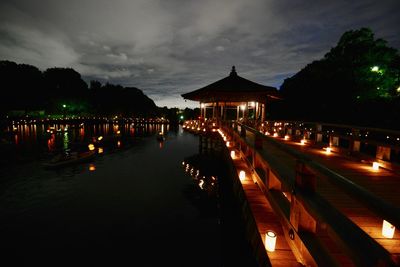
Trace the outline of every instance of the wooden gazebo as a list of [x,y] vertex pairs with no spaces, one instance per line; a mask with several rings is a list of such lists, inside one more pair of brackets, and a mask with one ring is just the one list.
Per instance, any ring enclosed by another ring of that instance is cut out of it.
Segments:
[[275,87],[267,86],[256,83],[241,77],[236,73],[235,66],[233,66],[230,75],[222,79],[194,91],[180,95],[185,99],[196,101],[200,102],[201,117],[205,119],[223,120],[227,120],[227,116],[232,117],[232,112],[229,110],[235,110],[236,114],[235,118],[230,118],[238,120],[251,118],[257,121],[264,121],[268,101],[272,99],[279,99],[279,93]]

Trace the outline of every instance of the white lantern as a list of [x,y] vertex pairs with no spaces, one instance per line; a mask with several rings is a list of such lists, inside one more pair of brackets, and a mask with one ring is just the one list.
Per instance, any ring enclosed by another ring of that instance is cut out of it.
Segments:
[[235,151],[231,151],[230,154],[231,158],[234,159],[235,159],[236,155],[235,156]]
[[380,164],[377,162],[373,162],[372,167],[373,170],[379,170]]
[[388,222],[389,221],[383,220],[382,231],[382,235],[387,238],[393,238],[395,230],[395,226]]
[[239,174],[239,178],[242,182],[243,180],[244,182],[246,175],[245,171],[241,170]]
[[270,230],[268,230],[265,235],[265,246],[266,250],[270,252],[274,252],[275,250],[276,240],[277,236],[275,232]]

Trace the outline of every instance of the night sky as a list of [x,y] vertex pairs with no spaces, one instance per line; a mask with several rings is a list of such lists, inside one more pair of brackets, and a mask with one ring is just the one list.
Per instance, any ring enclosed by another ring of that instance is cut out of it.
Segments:
[[250,80],[279,88],[285,78],[292,76],[307,64],[320,58],[334,46],[345,31],[368,27],[372,29],[376,37],[387,40],[389,46],[400,49],[400,0],[323,0],[319,1],[277,0],[203,0],[199,1],[175,0],[43,0],[39,1],[25,0],[2,0],[0,4],[0,59],[35,65],[42,70],[51,67],[71,67],[80,72],[87,83],[92,79],[111,83],[137,87],[154,100],[158,106],[179,107],[196,107],[197,103],[183,100],[180,94],[194,90],[227,76],[233,64],[239,75]]

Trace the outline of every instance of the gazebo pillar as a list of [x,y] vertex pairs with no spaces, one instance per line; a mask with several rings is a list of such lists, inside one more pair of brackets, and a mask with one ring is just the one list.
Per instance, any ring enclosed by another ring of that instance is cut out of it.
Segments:
[[224,109],[223,118],[225,122],[226,120],[227,114],[226,101],[224,103]]
[[246,120],[247,122],[249,113],[248,106],[248,102],[245,103],[245,108],[243,114],[243,118],[245,122]]
[[214,120],[215,118],[215,110],[216,102],[213,102],[212,106],[213,104],[212,117]]
[[215,114],[215,119],[218,120],[219,120],[219,103],[220,102],[216,101]]
[[259,120],[259,103],[257,102],[255,102],[255,121],[258,122]]
[[264,122],[265,120],[265,105],[263,102],[261,105],[261,121]]
[[239,121],[240,109],[240,105],[238,105],[237,108],[237,113],[236,120]]

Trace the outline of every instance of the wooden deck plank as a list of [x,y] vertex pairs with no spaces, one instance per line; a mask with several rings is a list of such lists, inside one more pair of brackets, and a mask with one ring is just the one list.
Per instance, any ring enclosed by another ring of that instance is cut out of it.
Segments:
[[[398,207],[400,206],[400,194],[395,190],[391,189],[400,187],[400,178],[399,174],[382,168],[377,171],[373,171],[370,165],[351,159],[347,156],[334,153],[328,156],[321,152],[321,149],[302,146],[300,150],[315,161],[327,167],[341,175],[349,179],[356,184],[366,189],[375,195],[388,202]],[[394,237],[391,239],[383,237],[381,233],[383,219],[378,217],[372,212],[346,194],[322,179],[318,179],[317,184],[317,192],[349,218],[387,250],[395,257],[399,257],[400,243],[400,234],[398,229],[396,229]],[[298,150],[298,146],[285,142]]]
[[[295,267],[301,266],[297,261],[289,245],[284,237],[283,229],[278,217],[277,217],[268,201],[258,186],[251,180],[247,177],[245,181],[242,182],[242,187],[257,225],[258,231],[264,243],[265,241],[265,234],[267,230],[273,230],[277,235],[275,250],[274,252],[266,252],[271,262],[272,266],[297,266]],[[239,175],[239,170],[246,170],[247,166],[242,163],[244,162],[238,160],[234,162]]]

